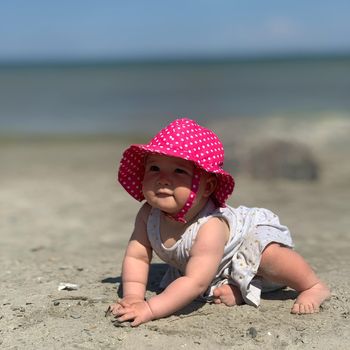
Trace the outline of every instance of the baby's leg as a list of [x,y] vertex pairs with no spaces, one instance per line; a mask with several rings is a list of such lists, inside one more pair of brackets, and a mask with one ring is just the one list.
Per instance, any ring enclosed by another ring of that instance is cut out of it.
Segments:
[[275,242],[266,247],[263,253],[258,271],[258,275],[267,280],[289,286],[300,293],[292,307],[291,312],[297,314],[304,314],[317,312],[320,306],[326,299],[330,297],[330,292],[327,286],[320,281],[312,269],[300,255],[294,251],[286,247],[281,246]]

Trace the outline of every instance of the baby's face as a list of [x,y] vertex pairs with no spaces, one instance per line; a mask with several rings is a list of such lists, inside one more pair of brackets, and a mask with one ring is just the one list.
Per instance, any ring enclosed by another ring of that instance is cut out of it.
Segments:
[[194,170],[194,166],[192,162],[179,158],[153,154],[148,156],[145,163],[145,172],[142,187],[144,196],[150,205],[170,214],[174,214],[180,211],[185,204],[191,192],[192,181]]

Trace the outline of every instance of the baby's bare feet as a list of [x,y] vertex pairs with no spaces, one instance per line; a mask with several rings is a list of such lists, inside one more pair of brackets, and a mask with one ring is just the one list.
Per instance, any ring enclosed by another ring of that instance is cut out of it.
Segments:
[[213,292],[214,299],[214,303],[219,304],[223,303],[227,306],[231,306],[243,304],[245,302],[244,301],[240,292],[238,288],[232,285],[226,284],[216,288]]
[[312,287],[300,293],[295,302],[291,310],[291,313],[296,314],[308,314],[318,312],[320,306],[324,301],[330,297],[331,293],[327,286],[321,282],[319,282]]

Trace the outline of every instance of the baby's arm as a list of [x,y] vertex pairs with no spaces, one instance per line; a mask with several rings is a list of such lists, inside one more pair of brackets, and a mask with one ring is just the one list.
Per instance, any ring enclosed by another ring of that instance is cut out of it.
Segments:
[[167,287],[162,293],[151,298],[148,302],[150,308],[153,314],[154,318],[159,318],[167,316],[181,309],[195,299],[201,294],[206,291],[211,282],[215,276],[223,255],[225,245],[229,236],[229,229],[226,223],[217,218],[212,218],[203,226],[198,233],[196,240],[191,250],[189,260],[186,269],[185,276],[178,278]]
[[142,301],[131,304],[120,302],[121,307],[115,313],[121,322],[132,320],[131,326],[137,326],[150,320],[164,317],[172,314],[181,309],[195,299],[202,293],[205,292],[215,275],[223,255],[224,248],[229,236],[229,230],[226,223],[217,218],[211,218],[199,231],[195,242],[191,250],[189,259],[184,276],[177,279],[168,286],[162,293],[151,298],[147,301]]
[[150,209],[149,205],[145,204],[141,208],[136,218],[134,231],[129,241],[125,254],[122,267],[122,276],[123,296],[122,300],[114,304],[110,307],[112,312],[114,315],[121,305],[127,305],[144,301],[150,263],[152,258],[152,249],[147,236],[147,219]]

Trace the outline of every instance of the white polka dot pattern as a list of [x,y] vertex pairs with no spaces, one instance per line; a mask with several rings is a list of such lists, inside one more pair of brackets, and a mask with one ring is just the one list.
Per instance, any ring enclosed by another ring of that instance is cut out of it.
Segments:
[[218,181],[218,185],[213,195],[219,206],[225,206],[225,202],[234,189],[234,181],[233,177],[222,169],[224,158],[224,151],[222,143],[216,135],[210,130],[199,125],[195,121],[185,118],[174,120],[170,125],[162,129],[147,145],[131,145],[124,153],[120,165],[118,176],[119,181],[129,194],[139,201],[144,199],[142,192],[142,181],[144,174],[144,158],[146,154],[153,153],[176,157],[188,160],[193,162],[199,167],[208,172],[216,174]]

